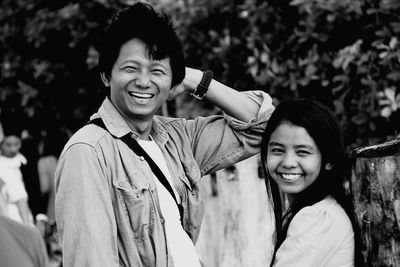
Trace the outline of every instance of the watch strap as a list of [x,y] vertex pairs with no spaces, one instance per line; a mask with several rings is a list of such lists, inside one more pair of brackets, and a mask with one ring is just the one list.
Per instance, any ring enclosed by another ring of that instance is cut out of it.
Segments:
[[191,93],[191,95],[200,100],[202,100],[207,92],[210,84],[213,77],[213,73],[211,70],[207,70],[203,72],[203,75],[201,80],[195,91]]

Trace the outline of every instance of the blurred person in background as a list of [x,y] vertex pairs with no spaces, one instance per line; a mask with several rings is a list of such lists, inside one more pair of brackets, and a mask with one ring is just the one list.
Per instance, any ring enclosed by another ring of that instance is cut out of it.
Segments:
[[37,167],[40,184],[40,187],[42,195],[42,199],[46,208],[45,209],[45,214],[50,224],[55,222],[55,198],[54,179],[54,175],[59,157],[61,153],[62,149],[65,144],[67,140],[66,135],[61,134],[61,131],[55,130],[47,131],[46,135],[43,140],[41,150],[40,156],[37,163]]
[[48,257],[44,241],[38,230],[33,226],[28,226],[6,217],[1,208],[8,205],[5,198],[1,194],[4,188],[5,184],[0,181],[0,266],[5,267],[48,267]]
[[5,184],[5,183],[0,177],[0,214],[5,215],[3,216],[8,216],[8,211],[7,198],[7,194]]
[[[200,267],[200,262],[194,245],[198,237],[203,217],[203,203],[200,184],[203,176],[255,155],[260,149],[261,136],[273,108],[271,96],[261,91],[239,92],[213,79],[210,71],[205,72],[185,67],[182,45],[169,18],[146,4],[139,2],[115,15],[107,29],[100,47],[100,76],[109,93],[96,114],[91,117],[91,122],[76,132],[67,143],[59,159],[55,177],[56,197],[56,220],[62,241],[63,255],[63,266],[115,266]],[[167,100],[187,91],[200,99],[204,97],[222,110],[224,114],[190,119],[170,118],[157,115],[160,108]],[[150,158],[157,164],[152,165]]]
[[7,216],[19,222],[26,224],[33,224],[33,219],[31,211],[28,204],[28,197],[23,180],[21,169],[22,165],[26,164],[27,162],[26,158],[20,153],[21,145],[21,131],[12,124],[3,124],[3,138],[0,144],[0,177],[4,183],[4,195],[6,196],[7,206]]

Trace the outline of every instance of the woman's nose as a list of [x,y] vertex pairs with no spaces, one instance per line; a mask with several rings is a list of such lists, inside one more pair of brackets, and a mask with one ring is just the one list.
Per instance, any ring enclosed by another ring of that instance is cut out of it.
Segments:
[[297,166],[297,162],[296,157],[293,153],[286,153],[283,158],[282,161],[282,166],[286,168],[290,168],[295,167]]

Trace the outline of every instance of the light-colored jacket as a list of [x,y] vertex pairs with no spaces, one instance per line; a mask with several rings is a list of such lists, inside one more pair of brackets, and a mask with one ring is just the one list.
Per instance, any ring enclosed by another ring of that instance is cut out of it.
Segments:
[[[56,220],[62,242],[63,252],[63,266],[132,266],[139,267],[146,266],[157,267],[174,266],[169,255],[164,229],[164,220],[160,210],[159,200],[152,171],[144,159],[134,154],[120,138],[128,133],[133,138],[138,138],[138,134],[132,132],[111,102],[106,98],[99,110],[92,118],[101,117],[109,132],[95,125],[86,125],[73,135],[66,145],[60,157],[55,175],[56,199]],[[241,122],[228,116],[220,116],[200,117],[193,120],[155,116],[153,121],[151,134],[163,153],[173,180],[173,184],[179,195],[184,209],[183,224],[185,230],[195,243],[198,237],[203,216],[203,203],[199,193],[201,177],[256,154],[260,148],[261,135],[273,110],[271,98],[261,91],[242,92],[261,106],[257,117],[247,123]]]

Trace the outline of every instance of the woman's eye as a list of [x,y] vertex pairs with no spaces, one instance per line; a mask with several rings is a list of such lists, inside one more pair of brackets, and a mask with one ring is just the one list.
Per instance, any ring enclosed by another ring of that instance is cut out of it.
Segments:
[[283,149],[279,148],[270,148],[270,152],[273,153],[283,153]]
[[310,152],[305,150],[301,150],[296,153],[300,154],[298,155],[305,156],[310,154]]

